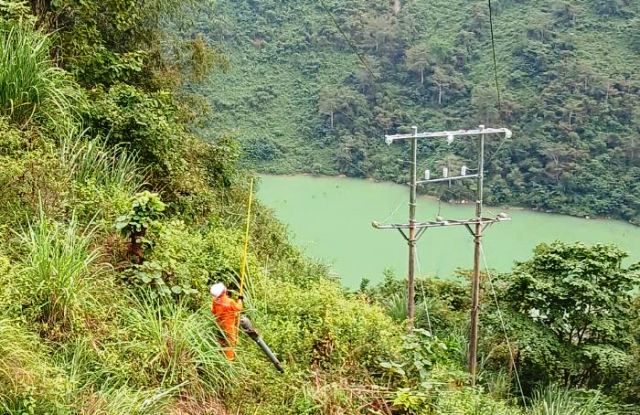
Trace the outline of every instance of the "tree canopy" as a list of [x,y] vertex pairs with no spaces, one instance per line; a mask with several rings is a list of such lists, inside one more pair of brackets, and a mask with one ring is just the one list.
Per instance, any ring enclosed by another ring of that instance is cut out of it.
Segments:
[[[215,138],[220,125],[235,130],[248,146],[254,138],[274,143],[279,149],[277,157],[262,158],[249,151],[249,162],[266,172],[339,174],[405,182],[407,167],[395,162],[405,149],[384,146],[383,134],[401,132],[415,124],[422,130],[469,128],[481,124],[506,126],[514,130],[513,140],[491,143],[487,172],[488,202],[513,204],[581,216],[612,216],[639,222],[640,154],[638,150],[640,86],[635,72],[639,63],[635,37],[640,10],[637,2],[608,1],[597,2],[546,0],[541,3],[502,1],[492,2],[500,100],[499,104],[495,85],[488,11],[485,4],[462,1],[428,3],[407,2],[400,7],[387,1],[264,1],[218,1],[216,7],[198,16],[198,27],[225,50],[232,64],[229,73],[213,75],[202,88],[215,110],[202,132]],[[462,147],[448,148],[443,142],[422,146],[419,158],[423,169],[439,161],[445,153],[454,152],[471,160],[473,156]],[[357,90],[360,109],[337,116],[327,91]],[[343,163],[345,146],[352,147],[353,137],[357,137],[357,151],[365,156]],[[257,101],[266,87],[270,98]],[[307,158],[315,158],[314,168]]]

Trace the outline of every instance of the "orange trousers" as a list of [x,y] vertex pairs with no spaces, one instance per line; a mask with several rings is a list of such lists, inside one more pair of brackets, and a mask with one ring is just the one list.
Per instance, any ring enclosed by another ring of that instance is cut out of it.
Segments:
[[237,342],[237,330],[234,331],[236,332],[224,330],[225,338],[220,339],[220,343],[223,348],[224,353],[227,359],[231,361],[235,359],[235,349]]
[[226,293],[213,300],[211,311],[214,315],[220,328],[224,332],[224,337],[220,342],[223,348],[225,355],[228,360],[235,360],[235,348],[237,343],[238,325],[238,321],[239,315],[243,308],[242,301],[235,301],[229,297]]

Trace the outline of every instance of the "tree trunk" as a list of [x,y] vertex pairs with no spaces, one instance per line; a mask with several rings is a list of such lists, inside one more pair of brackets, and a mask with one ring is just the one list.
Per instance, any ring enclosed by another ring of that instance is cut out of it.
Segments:
[[394,0],[393,10],[394,14],[398,14],[401,10],[401,0]]
[[438,85],[438,104],[441,105],[442,99],[442,86],[440,85]]
[[35,15],[39,18],[40,18],[49,11],[50,11],[50,1],[48,0],[32,0],[31,3],[32,9]]
[[420,70],[421,84],[424,84],[424,69],[422,69]]
[[334,113],[335,112],[331,111],[330,116],[330,121],[331,129],[335,128],[334,127]]
[[39,28],[43,28],[46,30],[54,30],[57,26],[57,17],[53,11],[51,7],[51,0],[31,0],[31,6],[33,13],[37,16],[36,26]]
[[141,231],[132,233],[130,239],[128,250],[129,256],[131,261],[136,264],[142,264],[144,261],[144,248],[140,242],[140,239],[144,237],[146,233],[146,229],[143,228]]

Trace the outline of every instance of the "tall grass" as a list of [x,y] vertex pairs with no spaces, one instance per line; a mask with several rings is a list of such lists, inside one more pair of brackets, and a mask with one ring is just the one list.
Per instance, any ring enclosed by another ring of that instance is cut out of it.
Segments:
[[8,116],[14,123],[23,126],[33,121],[60,131],[65,131],[72,127],[76,118],[75,106],[80,102],[80,90],[65,71],[55,66],[50,57],[50,44],[48,36],[25,27],[10,23],[0,22],[0,115]]
[[106,146],[103,141],[96,139],[92,140],[86,139],[81,135],[67,134],[61,141],[59,147],[59,155],[62,162],[72,179],[82,183],[92,179],[99,185],[110,189],[118,188],[130,194],[138,192],[144,184],[145,176],[144,170],[138,166],[136,153],[127,152],[124,148]]
[[407,318],[408,297],[406,292],[399,292],[393,294],[385,300],[386,313],[393,319],[397,322],[404,322]]
[[0,317],[0,413],[7,414],[19,414],[28,413],[24,410],[25,405],[38,405],[44,414],[46,407],[62,407],[65,388],[60,372],[47,361],[46,353],[48,349],[34,334],[29,332],[20,322],[6,318]]
[[206,307],[196,314],[179,304],[174,304],[166,300],[155,299],[150,297],[133,299],[134,307],[124,310],[124,327],[135,334],[136,339],[126,346],[132,354],[142,354],[148,373],[156,378],[151,381],[163,387],[171,387],[184,382],[192,391],[213,393],[222,390],[236,372],[236,368],[226,360],[217,339],[217,328]]
[[52,222],[41,212],[37,221],[30,224],[20,235],[24,251],[24,258],[17,282],[23,302],[29,304],[26,312],[33,319],[45,324],[48,328],[69,329],[90,310],[96,303],[93,292],[97,288],[93,285],[97,278],[99,251],[92,247],[92,230],[82,230],[74,216],[67,225]]
[[0,318],[0,398],[3,392],[11,391],[15,392],[19,387],[23,379],[37,379],[41,375],[31,370],[40,362],[40,355],[35,348],[30,347],[36,341],[35,337],[19,327],[16,323],[6,318]]
[[567,389],[556,385],[550,385],[545,388],[535,391],[532,397],[528,414],[533,415],[629,415],[636,413],[630,408],[609,402],[602,394],[596,391],[590,391],[587,393],[584,391]]
[[[118,324],[114,323],[109,329],[113,332],[99,334],[89,333],[85,336],[79,336],[72,340],[61,344],[56,350],[55,361],[57,366],[63,368],[72,387],[66,397],[67,403],[75,409],[74,413],[91,415],[148,414],[168,413],[164,410],[183,389],[186,384],[179,384],[167,387],[150,385],[145,382],[136,382],[140,379],[136,371],[135,356],[127,355],[127,342],[123,340],[128,337],[129,332],[117,331]],[[117,309],[125,306],[126,302],[116,298],[113,304]]]
[[98,391],[81,395],[80,399],[76,400],[77,413],[84,415],[119,415],[123,414],[136,415],[153,415],[167,413],[167,408],[178,391],[180,387],[176,387],[165,389],[160,388],[148,390],[144,389],[135,389],[124,386],[115,387],[107,385],[103,385]]

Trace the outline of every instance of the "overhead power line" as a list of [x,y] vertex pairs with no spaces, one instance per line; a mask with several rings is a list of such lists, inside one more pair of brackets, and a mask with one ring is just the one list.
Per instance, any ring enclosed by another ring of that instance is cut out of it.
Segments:
[[510,361],[514,371],[516,380],[525,410],[528,410],[526,400],[515,359],[512,344],[509,338],[503,315],[498,302],[498,297],[494,285],[491,271],[488,264],[484,250],[482,245],[480,246],[481,251],[486,272],[496,308],[509,352]]
[[[488,0],[490,31],[491,45],[492,49],[493,67],[495,85],[497,96],[498,118],[500,120],[502,120],[502,113],[501,96],[499,80],[498,76],[497,63],[495,44],[493,23],[492,8],[491,0]],[[502,139],[499,144],[498,147],[489,158],[488,165],[500,151],[507,139]]]
[[347,35],[339,24],[335,16],[327,7],[324,0],[320,0],[320,4],[323,9],[330,17],[333,23],[341,35],[358,58],[362,64],[369,73],[375,79],[379,78],[370,68],[366,61],[364,57],[358,50],[356,46],[351,37]]
[[497,64],[494,35],[493,22],[491,1],[492,0],[488,0],[490,30],[491,44],[492,48],[493,64],[494,76],[497,95],[498,113],[499,119],[501,119],[501,99],[499,83],[498,79]]
[[[360,52],[350,36],[343,30],[332,11],[328,8],[324,0],[320,0],[320,4],[324,12],[328,14],[333,24],[367,71],[371,75],[374,80],[379,78],[370,67],[365,58]],[[493,23],[493,17],[491,0],[488,0],[491,45],[492,49],[493,68],[495,85],[497,96],[497,103],[500,120],[502,111],[500,85],[498,77],[497,61]]]

